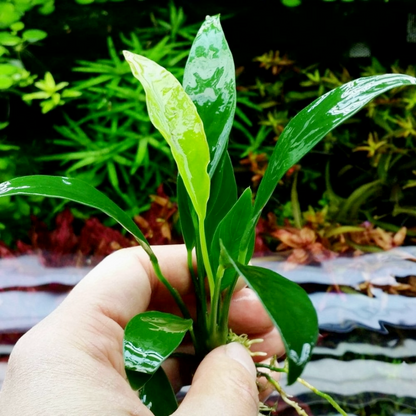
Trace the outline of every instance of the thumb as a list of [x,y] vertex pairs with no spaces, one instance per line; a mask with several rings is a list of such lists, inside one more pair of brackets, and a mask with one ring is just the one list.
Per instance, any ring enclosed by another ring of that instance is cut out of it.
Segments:
[[197,414],[201,416],[258,416],[258,392],[256,384],[256,371],[253,361],[244,347],[236,343],[231,343],[224,346],[218,347],[206,356],[197,369],[190,389],[180,407],[173,416],[193,416]]

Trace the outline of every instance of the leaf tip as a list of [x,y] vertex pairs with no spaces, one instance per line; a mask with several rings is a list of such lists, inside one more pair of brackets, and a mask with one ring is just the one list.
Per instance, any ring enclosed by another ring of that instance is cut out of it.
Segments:
[[220,26],[220,14],[218,14],[213,16],[207,15],[205,18],[205,23],[207,24],[211,24],[215,26]]
[[301,374],[304,368],[310,359],[312,355],[313,348],[316,343],[312,342],[310,343],[305,343],[303,344],[300,357],[295,350],[291,349],[288,354],[289,364],[288,384],[290,385],[294,383]]
[[131,58],[132,54],[132,53],[126,50],[123,50],[122,52],[124,56],[127,61]]

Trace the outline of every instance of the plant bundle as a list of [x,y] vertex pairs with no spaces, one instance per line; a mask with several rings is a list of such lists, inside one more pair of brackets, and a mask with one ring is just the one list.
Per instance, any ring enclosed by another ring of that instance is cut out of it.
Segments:
[[[169,415],[175,410],[176,402],[161,364],[176,350],[189,330],[195,349],[195,355],[200,359],[217,346],[227,343],[229,339],[228,316],[230,302],[239,276],[243,277],[248,285],[258,296],[280,333],[286,350],[287,367],[279,369],[286,372],[289,385],[298,380],[309,359],[318,336],[318,324],[316,312],[306,293],[299,286],[273,271],[248,265],[253,252],[256,225],[261,213],[282,176],[320,140],[334,128],[355,113],[373,98],[394,87],[416,84],[416,79],[408,75],[392,74],[358,79],[335,89],[320,97],[291,120],[281,135],[269,159],[269,164],[254,199],[249,187],[238,197],[232,165],[227,151],[228,137],[233,123],[236,101],[235,72],[232,57],[217,15],[206,19],[194,40],[185,70],[183,85],[168,71],[149,59],[129,52],[123,52],[134,75],[141,83],[145,91],[149,118],[167,142],[178,169],[177,193],[181,226],[188,255],[189,270],[193,280],[196,297],[196,318],[193,320],[183,300],[162,274],[157,258],[138,226],[123,210],[103,194],[83,181],[65,177],[43,176],[29,176],[12,179],[0,185],[0,196],[24,195],[39,195],[69,199],[100,210],[113,218],[131,233],[149,256],[157,276],[165,285],[176,301],[183,317],[155,311],[148,311],[133,318],[125,328],[124,346],[126,371],[132,387],[138,390],[144,402],[149,403],[164,388],[166,400],[161,409],[151,408],[156,415]],[[280,386],[276,384],[278,391],[288,400]],[[196,269],[193,264],[193,251],[196,258]],[[273,362],[272,371],[280,371]]]

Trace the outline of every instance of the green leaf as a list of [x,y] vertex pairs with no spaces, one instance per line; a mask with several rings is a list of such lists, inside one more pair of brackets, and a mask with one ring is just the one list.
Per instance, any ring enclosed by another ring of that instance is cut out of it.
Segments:
[[170,416],[177,410],[178,406],[175,394],[169,381],[161,366],[140,391],[140,397],[142,401],[151,411],[156,416]]
[[312,350],[318,338],[318,321],[316,312],[307,294],[301,287],[273,271],[255,266],[246,266],[234,260],[228,253],[226,249],[222,244],[222,254],[223,264],[231,266],[237,274],[243,277],[249,286],[258,296],[280,333],[284,344],[289,365],[288,384],[293,384],[301,374],[312,354]]
[[56,107],[56,105],[52,99],[44,101],[43,100],[40,104],[42,108],[42,113],[45,114],[50,111]]
[[9,64],[0,64],[0,75],[12,75],[18,72],[19,70],[16,66]]
[[231,160],[227,151],[224,152],[217,169],[215,171],[211,181],[211,191],[210,198],[208,202],[207,215],[205,223],[207,246],[210,247],[213,236],[219,224],[237,201],[237,187],[234,174],[234,171]]
[[407,75],[397,74],[382,75],[362,78],[352,81],[333,90],[320,97],[296,115],[288,124],[280,136],[272,155],[269,160],[269,164],[258,190],[255,205],[253,222],[255,223],[278,183],[288,169],[298,162],[305,154],[327,134],[358,111],[374,98],[390,89],[406,85],[416,85],[416,78]]
[[12,24],[20,19],[20,13],[17,12],[15,8],[14,4],[7,2],[1,2],[0,5],[0,28],[6,28],[10,26]]
[[301,0],[282,0],[282,4],[288,7],[296,7],[300,5],[301,5]]
[[125,57],[129,64],[134,75],[142,84],[146,93],[146,99],[150,118],[155,127],[159,130],[169,145],[186,189],[200,220],[204,220],[206,213],[206,208],[210,190],[210,180],[207,171],[209,160],[209,151],[202,122],[193,103],[175,77],[165,69],[144,57],[124,51]]
[[383,184],[381,180],[376,180],[369,183],[364,184],[359,187],[352,192],[348,198],[344,200],[337,215],[337,218],[348,221],[357,217],[360,206],[367,200],[371,198],[375,193],[379,192]]
[[125,368],[127,378],[131,388],[136,391],[142,389],[145,384],[152,378],[153,374],[150,374],[142,373]]
[[12,78],[8,77],[9,76],[0,75],[0,90],[4,90],[10,88],[13,84],[13,82]]
[[29,30],[25,30],[22,34],[23,39],[28,42],[33,43],[44,39],[47,37],[47,33],[45,31],[36,29],[31,29]]
[[196,215],[194,210],[189,196],[186,191],[182,178],[178,174],[177,187],[177,194],[178,204],[180,219],[180,223],[185,244],[188,251],[194,249],[196,242],[196,228],[194,225],[193,213],[195,217]]
[[30,101],[36,99],[46,99],[50,97],[50,94],[46,92],[42,91],[38,92],[23,95],[22,99],[25,101]]
[[144,250],[153,258],[154,256],[149,244],[140,230],[132,219],[117,205],[105,195],[85,182],[77,179],[64,177],[41,175],[34,175],[15,178],[0,184],[0,197],[15,195],[39,195],[67,199],[98,209],[111,217],[115,220],[135,237]]
[[229,134],[232,126],[236,105],[236,95],[235,68],[233,58],[222,29],[219,16],[207,17],[197,34],[192,46],[185,69],[183,84],[185,90],[194,103],[203,122],[209,146],[211,160],[208,170],[211,178],[227,145]]
[[42,82],[42,87],[40,87],[36,84],[40,84],[40,81],[39,83],[35,83],[35,87],[36,86],[41,89],[50,90],[54,92],[55,92],[56,84],[54,79],[51,73],[49,72],[47,72],[45,73],[44,82]]
[[38,10],[40,14],[46,15],[51,14],[55,9],[54,0],[50,0],[50,1],[43,2],[43,5],[40,6]]
[[58,91],[64,88],[70,84],[67,82],[61,82],[54,87],[54,91]]
[[53,95],[52,93],[51,99],[54,105],[57,106],[60,102],[61,100],[60,99],[61,97],[59,93],[54,93]]
[[3,47],[5,46],[0,45],[0,56],[2,56],[6,54],[8,54],[8,52],[7,48]]
[[[221,241],[226,248],[231,257],[239,260],[245,263],[246,257],[246,251],[247,247],[242,246],[242,238],[245,231],[245,224],[251,219],[252,213],[252,193],[250,188],[247,188],[221,222],[215,232],[212,242],[210,253],[210,259],[213,271],[215,273],[220,263]],[[225,274],[221,283],[222,289],[231,284],[235,275],[230,268]]]
[[71,89],[67,89],[62,92],[62,97],[65,98],[73,98],[81,96],[83,94],[79,91],[78,91]]
[[[154,311],[149,311],[137,315],[129,321],[125,329],[123,345],[124,353],[124,360],[126,369],[147,374],[154,374],[161,365],[181,343],[187,331],[191,328],[193,321],[190,319],[184,319],[175,315]],[[146,377],[142,381],[147,382]]]
[[19,21],[14,23],[10,26],[10,29],[15,32],[22,30],[25,26],[23,22]]
[[[81,81],[77,82],[76,88],[79,90],[84,89],[86,89],[96,85],[104,83],[111,80],[115,76],[111,75],[102,75],[89,79],[85,81]],[[75,68],[71,69],[75,72],[77,72],[77,68]]]
[[18,45],[22,41],[20,37],[13,35],[12,35],[7,32],[0,32],[0,44],[6,46],[13,46]]

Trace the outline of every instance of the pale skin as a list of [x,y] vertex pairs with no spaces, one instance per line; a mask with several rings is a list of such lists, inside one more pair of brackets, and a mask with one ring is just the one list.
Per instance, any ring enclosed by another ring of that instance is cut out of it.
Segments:
[[[149,309],[177,313],[177,309],[165,287],[157,280],[147,256],[139,247],[119,251],[109,256],[88,274],[71,292],[66,299],[55,311],[22,337],[16,345],[10,358],[5,380],[0,395],[0,415],[9,416],[97,416],[151,416],[152,412],[141,403],[136,392],[132,390],[126,380],[122,351],[123,329],[129,320],[137,314]],[[232,343],[214,350],[201,362],[192,378],[179,361],[171,358],[164,367],[174,387],[178,389],[185,383],[192,382],[189,392],[174,415],[179,416],[238,416],[257,416],[259,395],[256,383],[256,372],[252,358],[240,344]],[[252,292],[246,287],[235,293],[230,311],[230,327],[237,333],[246,333],[252,338],[264,338],[264,343],[253,345],[253,349],[264,351],[269,356],[283,353],[282,343],[269,318]],[[187,269],[186,251],[182,245],[154,247],[163,273],[188,303],[192,305],[192,283]],[[185,344],[182,350],[190,350]]]

